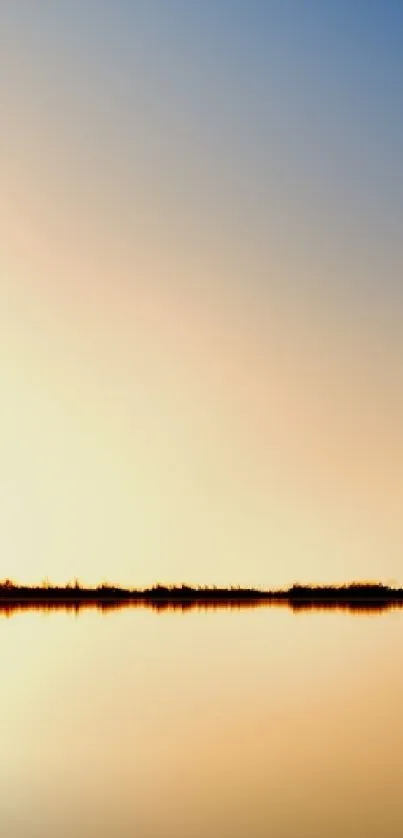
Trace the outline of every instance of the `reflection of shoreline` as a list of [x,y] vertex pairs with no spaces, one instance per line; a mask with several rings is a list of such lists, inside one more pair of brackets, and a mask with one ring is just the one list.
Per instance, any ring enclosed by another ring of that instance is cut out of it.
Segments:
[[132,590],[106,585],[95,588],[86,588],[79,585],[60,587],[52,586],[32,587],[18,586],[8,581],[0,584],[0,616],[9,616],[17,612],[32,610],[46,612],[61,611],[77,613],[89,609],[95,609],[104,613],[125,608],[149,608],[156,611],[178,611],[228,609],[233,610],[262,607],[287,607],[294,612],[326,610],[340,610],[352,613],[381,613],[403,607],[403,589],[393,589],[381,584],[355,583],[343,586],[308,586],[294,585],[287,590],[270,591],[236,588],[193,588],[188,586],[172,587],[157,586],[146,590]]
[[53,602],[33,601],[21,603],[10,602],[6,603],[0,602],[0,618],[13,616],[18,613],[24,613],[33,612],[45,614],[60,612],[77,615],[90,610],[103,614],[132,609],[149,609],[158,613],[208,612],[221,610],[234,611],[263,608],[269,609],[282,608],[288,609],[294,613],[321,612],[327,611],[366,615],[374,615],[399,610],[403,607],[402,603],[377,604],[373,603],[301,603],[297,605],[285,600],[258,601],[236,602],[232,601],[198,602],[190,601],[176,602],[116,601],[104,602],[90,601],[73,603],[57,601]]

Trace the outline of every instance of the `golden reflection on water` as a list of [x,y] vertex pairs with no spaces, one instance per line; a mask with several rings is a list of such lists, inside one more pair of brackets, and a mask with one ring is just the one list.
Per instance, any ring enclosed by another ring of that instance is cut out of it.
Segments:
[[[1,666],[0,716],[3,720],[0,774],[2,834],[8,838],[111,838],[183,838],[268,838],[341,838],[402,838],[403,812],[401,804],[403,736],[401,724],[403,677],[400,661],[403,642],[403,614],[388,610],[380,620],[356,619],[354,613],[322,608],[302,619],[286,605],[209,606],[173,607],[170,602],[161,613],[143,604],[87,603],[80,607],[47,603],[45,607],[15,607],[20,619],[2,622],[0,633]],[[190,611],[193,619],[180,619]]]

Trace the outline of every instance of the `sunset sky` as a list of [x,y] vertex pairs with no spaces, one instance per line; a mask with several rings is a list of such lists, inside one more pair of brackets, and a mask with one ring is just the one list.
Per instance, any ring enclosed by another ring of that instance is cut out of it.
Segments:
[[265,585],[372,578],[403,583],[403,3],[395,0],[102,0],[1,0],[0,17],[0,575],[23,581],[107,580],[142,585],[157,581]]

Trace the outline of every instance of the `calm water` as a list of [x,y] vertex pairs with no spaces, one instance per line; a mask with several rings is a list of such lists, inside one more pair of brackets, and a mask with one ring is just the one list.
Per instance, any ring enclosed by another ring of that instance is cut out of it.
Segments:
[[334,612],[294,614],[285,608],[179,613],[156,613],[142,608],[103,614],[92,611],[75,614],[18,613],[0,620],[1,688],[0,832],[7,838],[167,837],[204,838],[247,836],[251,838],[337,838],[400,838],[403,834],[403,666],[403,611],[370,616]]

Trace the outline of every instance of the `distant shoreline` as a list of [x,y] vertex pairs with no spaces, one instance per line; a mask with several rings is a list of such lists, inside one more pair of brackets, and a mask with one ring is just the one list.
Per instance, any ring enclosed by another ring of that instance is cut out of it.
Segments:
[[295,584],[285,589],[269,590],[235,587],[230,588],[156,585],[145,589],[131,589],[105,584],[94,587],[86,587],[79,584],[60,586],[45,584],[38,586],[22,586],[7,580],[0,584],[0,611],[5,611],[41,608],[48,610],[59,608],[70,610],[87,606],[106,610],[128,606],[147,606],[157,610],[201,608],[231,608],[254,607],[261,605],[283,605],[295,610],[328,609],[336,608],[355,611],[380,611],[403,607],[403,589],[390,587],[379,583],[350,583],[343,585],[305,585]]

